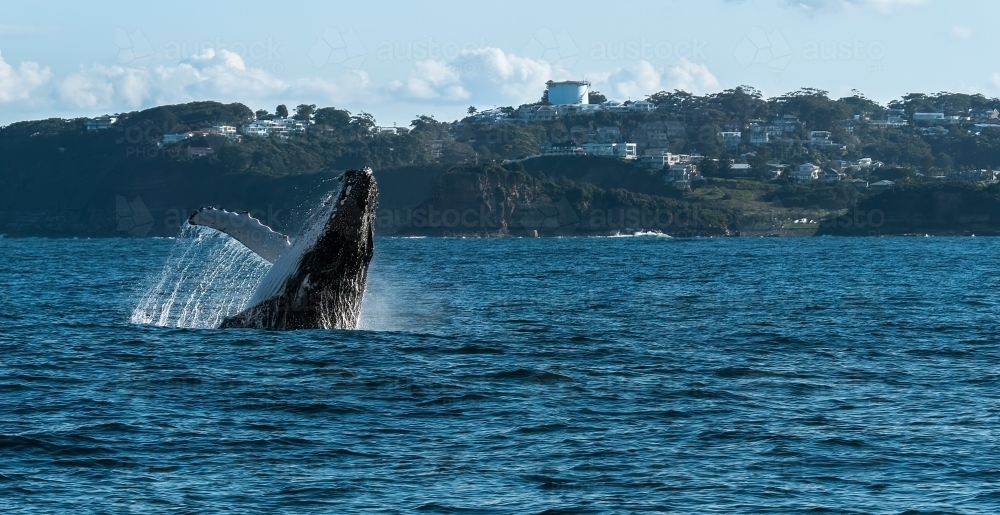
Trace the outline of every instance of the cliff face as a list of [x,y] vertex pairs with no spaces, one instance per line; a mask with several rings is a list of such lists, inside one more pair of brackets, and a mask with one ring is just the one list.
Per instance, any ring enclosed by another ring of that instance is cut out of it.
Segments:
[[[444,169],[440,167],[413,167],[376,172],[380,193],[376,230],[379,235],[464,236],[581,236],[650,231],[686,236],[728,235],[734,215],[658,195],[647,195],[621,189],[601,189],[588,182],[575,182],[564,177],[557,182],[491,165]],[[319,198],[335,184],[336,172],[279,177],[223,173],[210,167],[174,168],[163,166],[132,173],[110,173],[95,177],[77,177],[72,181],[48,181],[37,178],[17,184],[16,190],[0,190],[0,233],[15,236],[141,237],[148,236],[174,236],[193,210],[209,205],[235,211],[247,211],[275,230],[294,235],[300,223]]]
[[1000,186],[994,185],[986,187],[967,184],[920,184],[898,186],[860,202],[843,216],[821,222],[817,235],[848,235],[852,236],[871,235],[928,234],[941,235],[1000,235]]
[[88,181],[82,180],[73,183],[27,184],[20,187],[0,204],[0,233],[11,236],[116,237],[175,236],[192,211],[205,206],[215,206],[237,211],[246,211],[279,232],[293,232],[320,195],[332,188],[336,174],[326,173],[277,178],[248,174],[223,174],[200,171],[153,170],[130,176],[113,175]]
[[380,207],[378,225],[380,233],[395,235],[458,236],[574,236],[603,235],[641,231],[658,231],[675,235],[728,235],[729,217],[716,211],[696,208],[682,201],[618,190],[605,191],[590,185],[569,182],[557,183],[540,180],[522,172],[513,172],[494,166],[481,166],[450,170],[435,178],[427,200],[411,208]]

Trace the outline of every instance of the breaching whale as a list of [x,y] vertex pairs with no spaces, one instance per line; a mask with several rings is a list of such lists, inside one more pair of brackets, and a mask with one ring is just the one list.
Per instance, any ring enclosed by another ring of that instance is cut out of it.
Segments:
[[356,329],[366,283],[368,267],[374,251],[373,235],[378,191],[371,168],[359,170],[348,170],[341,176],[339,189],[329,195],[307,223],[301,235],[293,241],[245,213],[235,213],[210,207],[197,210],[188,220],[189,224],[209,227],[227,233],[273,265],[256,288],[245,310],[223,320],[221,328],[257,328],[273,330],[287,330],[316,328],[335,329]]

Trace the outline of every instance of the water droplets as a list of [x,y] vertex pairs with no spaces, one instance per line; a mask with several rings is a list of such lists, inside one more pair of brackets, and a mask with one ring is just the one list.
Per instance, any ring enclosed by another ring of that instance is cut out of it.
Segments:
[[184,328],[217,328],[222,320],[244,309],[254,290],[270,267],[269,263],[229,236],[209,228],[185,225],[159,274],[152,276],[143,288],[130,318],[131,323]]

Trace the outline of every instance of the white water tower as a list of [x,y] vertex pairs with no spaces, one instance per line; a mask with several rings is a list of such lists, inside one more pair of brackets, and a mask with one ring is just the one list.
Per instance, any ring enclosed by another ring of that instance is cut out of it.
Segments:
[[550,80],[546,83],[549,103],[554,105],[581,104],[589,104],[589,88],[591,83],[587,81],[567,81],[555,82]]

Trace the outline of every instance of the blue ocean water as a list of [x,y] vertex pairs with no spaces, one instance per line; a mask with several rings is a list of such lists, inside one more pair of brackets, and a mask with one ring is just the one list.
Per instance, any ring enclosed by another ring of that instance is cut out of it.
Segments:
[[[273,332],[201,328],[247,293],[239,278],[261,273],[263,265],[213,241],[0,239],[0,512],[332,513],[353,512],[619,513],[649,511],[688,513],[995,513],[1000,505],[1000,303],[997,299],[1000,238],[682,239],[636,237],[576,239],[378,239],[360,331]],[[211,267],[225,254],[226,271]]]

